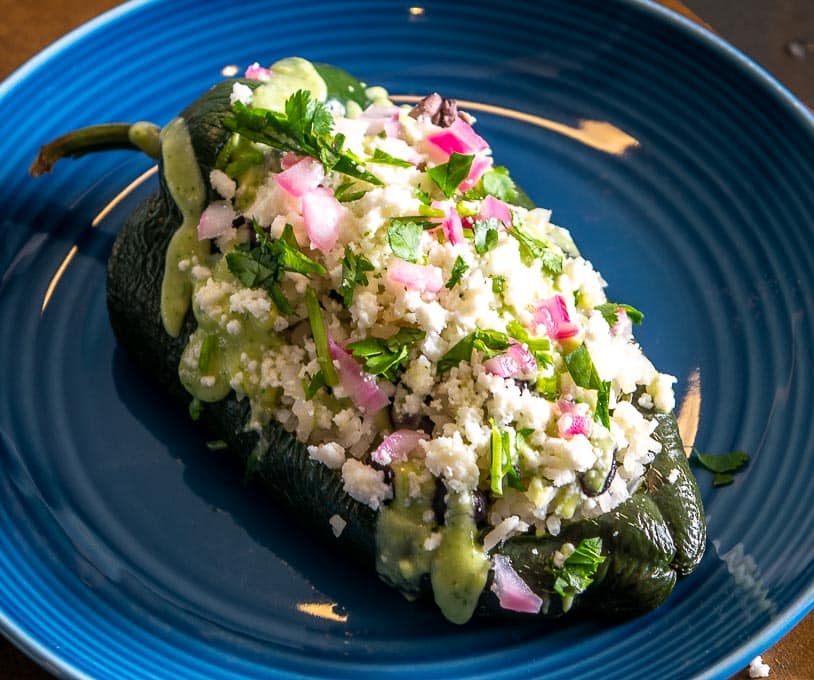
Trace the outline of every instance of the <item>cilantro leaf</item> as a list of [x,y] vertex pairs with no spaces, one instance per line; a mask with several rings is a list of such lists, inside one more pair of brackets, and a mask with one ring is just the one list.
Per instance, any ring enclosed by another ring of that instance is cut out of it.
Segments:
[[749,455],[741,450],[720,454],[703,454],[696,449],[693,449],[694,456],[700,465],[711,472],[716,473],[713,483],[717,486],[728,484],[732,482],[734,478],[731,473],[737,472],[744,468],[748,463],[750,459]]
[[482,200],[485,196],[490,195],[509,203],[517,203],[518,193],[516,185],[510,176],[507,168],[503,166],[494,166],[485,172],[476,185],[464,194],[464,198],[468,200]]
[[374,163],[384,164],[399,167],[414,167],[414,164],[402,159],[395,157],[381,149],[377,147],[374,151],[371,161]]
[[357,255],[346,245],[344,256],[342,260],[342,276],[339,288],[339,292],[346,307],[350,307],[353,297],[353,293],[357,285],[368,285],[367,272],[373,271],[374,267],[368,259],[362,255]]
[[464,273],[469,269],[469,266],[459,254],[454,262],[449,279],[445,285],[446,289],[451,289],[459,283]]
[[498,275],[493,278],[491,287],[494,294],[499,295],[503,294],[505,287],[505,277]]
[[321,370],[316,373],[305,387],[304,392],[306,401],[312,400],[318,391],[327,385],[324,373]]
[[607,559],[601,554],[602,544],[601,538],[596,537],[582,540],[571,555],[565,560],[562,567],[554,569],[555,578],[554,589],[561,597],[570,599],[586,590],[590,586],[594,579],[599,566]]
[[451,198],[455,193],[462,182],[468,177],[474,156],[453,152],[450,157],[447,163],[435,166],[427,171],[428,175],[447,198]]
[[610,428],[609,400],[611,383],[607,381],[602,381],[597,372],[586,346],[582,345],[564,356],[564,361],[576,385],[584,388],[598,391],[595,416],[606,428]]
[[253,226],[259,242],[254,248],[245,243],[225,255],[229,271],[248,288],[264,288],[279,310],[285,314],[291,314],[292,310],[279,285],[286,271],[300,273],[306,276],[313,274],[326,275],[327,271],[324,266],[308,257],[300,251],[293,233],[293,227],[287,224],[280,239],[271,239],[254,221]]
[[508,169],[503,166],[496,166],[485,172],[481,179],[484,192],[508,203],[515,203],[518,195],[515,183],[509,175]]
[[488,359],[508,349],[510,341],[507,335],[498,331],[478,329],[463,338],[446,353],[439,361],[437,365],[437,373],[441,375],[462,361],[470,361],[473,350],[477,349]]
[[313,98],[307,90],[298,90],[285,101],[283,113],[260,108],[249,107],[239,101],[234,104],[231,115],[225,117],[223,123],[226,128],[248,140],[264,144],[281,151],[291,151],[320,160],[327,171],[333,170],[375,185],[383,184],[375,175],[365,170],[363,162],[351,152],[343,149],[344,135],[332,136],[333,119],[325,104]]
[[474,236],[474,243],[475,249],[478,254],[484,254],[495,247],[498,242],[500,228],[502,223],[496,218],[492,217],[485,220],[478,220],[473,223],[472,228]]
[[363,197],[367,192],[367,190],[361,189],[357,189],[357,185],[353,180],[344,182],[336,188],[334,195],[337,200],[342,203],[355,201]]
[[421,235],[423,231],[422,225],[412,220],[392,219],[388,227],[387,238],[391,249],[396,256],[409,262],[416,262],[419,254]]
[[425,191],[419,188],[416,188],[415,193],[416,198],[425,206],[430,206],[432,201],[431,196]]
[[203,403],[196,397],[191,400],[188,407],[189,417],[190,415],[191,420],[195,421],[199,420],[203,410]]
[[515,224],[508,232],[519,241],[521,248],[521,256],[528,260],[536,259],[540,259],[544,270],[552,276],[556,276],[562,273],[563,257],[561,253],[551,244],[531,234],[520,224]]
[[363,360],[366,372],[373,375],[380,375],[392,382],[396,382],[400,374],[404,370],[409,359],[409,348],[424,338],[426,333],[419,329],[404,327],[388,339],[374,338],[369,338],[349,343],[347,347],[355,358]]
[[644,316],[642,312],[630,305],[619,303],[608,302],[594,307],[600,312],[611,327],[617,322],[617,313],[619,309],[623,310],[630,319],[633,324],[638,325],[642,323]]

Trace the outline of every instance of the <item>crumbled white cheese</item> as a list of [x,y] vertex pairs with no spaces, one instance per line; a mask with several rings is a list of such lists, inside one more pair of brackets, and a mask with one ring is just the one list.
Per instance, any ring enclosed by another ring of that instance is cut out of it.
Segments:
[[212,187],[219,195],[225,199],[230,200],[234,198],[237,186],[235,181],[227,175],[221,170],[217,169],[213,169],[210,173],[210,183]]
[[377,511],[383,502],[392,498],[392,489],[384,480],[384,472],[373,468],[353,458],[345,461],[342,467],[343,490],[354,499],[368,506]]
[[678,468],[673,468],[668,475],[666,479],[668,483],[673,484],[678,480],[680,474]]
[[763,663],[762,656],[759,655],[752,659],[749,665],[749,669],[748,670],[750,678],[767,678],[770,674],[770,665]]
[[479,478],[479,470],[477,464],[477,456],[472,447],[465,444],[459,432],[455,431],[451,436],[438,437],[429,441],[423,441],[419,443],[425,452],[425,461],[428,469],[437,477],[441,477],[445,479],[449,488],[459,491],[477,488]]
[[267,319],[272,309],[272,303],[266,291],[258,288],[244,288],[232,294],[229,299],[229,308],[232,312],[244,314],[250,314],[259,320]]
[[514,535],[528,531],[529,525],[521,520],[518,516],[514,515],[504,519],[485,536],[483,542],[483,547],[486,552],[490,551],[495,547]]
[[232,107],[238,102],[240,102],[247,106],[251,104],[253,92],[251,88],[246,85],[239,82],[234,82],[230,96],[230,103]]
[[344,447],[335,442],[329,442],[324,444],[308,446],[307,450],[311,459],[321,462],[327,467],[331,469],[337,469],[341,468],[346,459]]
[[333,532],[334,536],[338,538],[343,532],[347,525],[347,521],[337,514],[333,514],[329,519],[329,523]]
[[425,540],[423,544],[424,550],[430,552],[436,550],[440,546],[442,539],[442,532],[432,532]]

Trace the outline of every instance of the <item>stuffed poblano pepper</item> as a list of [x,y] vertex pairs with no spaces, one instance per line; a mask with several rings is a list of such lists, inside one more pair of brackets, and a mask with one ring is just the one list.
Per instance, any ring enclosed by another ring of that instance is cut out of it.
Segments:
[[603,280],[547,211],[533,206],[491,154],[472,117],[436,93],[399,108],[381,88],[370,88],[338,69],[292,57],[265,68],[254,64],[243,78],[219,83],[163,128],[147,124],[101,126],[73,132],[45,147],[32,169],[38,175],[61,157],[106,148],[139,148],[159,160],[160,188],[134,212],[116,240],[108,265],[108,308],[115,335],[131,356],[217,435],[279,502],[319,534],[347,550],[408,597],[431,596],[447,619],[460,624],[477,615],[556,616],[573,609],[618,616],[644,612],[660,604],[701,559],[706,538],[699,491],[687,464],[674,416],[673,377],[657,372],[632,336],[642,312],[606,298]]

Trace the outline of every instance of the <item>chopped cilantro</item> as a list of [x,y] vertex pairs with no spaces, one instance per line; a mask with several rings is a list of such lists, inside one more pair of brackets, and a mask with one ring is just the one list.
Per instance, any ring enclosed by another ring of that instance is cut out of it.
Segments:
[[455,193],[462,182],[468,177],[474,156],[461,154],[453,151],[447,163],[435,166],[427,171],[429,176],[447,198],[451,198]]
[[337,187],[334,193],[335,198],[342,203],[355,201],[363,197],[368,191],[364,189],[358,189],[358,185],[353,180],[344,182]]
[[425,337],[426,333],[419,329],[404,327],[389,339],[370,338],[350,343],[346,346],[356,359],[363,359],[366,372],[373,375],[380,375],[391,382],[395,382],[409,360],[409,348]]
[[499,295],[503,293],[505,288],[505,277],[498,275],[493,278],[491,287],[494,294]]
[[562,273],[563,257],[561,253],[551,244],[529,233],[525,229],[521,224],[516,223],[508,232],[520,242],[521,250],[521,256],[528,260],[536,259],[540,259],[545,272],[552,276],[556,276]]
[[740,450],[722,454],[703,454],[696,449],[693,449],[694,456],[700,465],[711,472],[715,473],[713,480],[713,486],[724,486],[730,484],[734,481],[734,473],[740,471],[748,464],[750,457],[748,454]]
[[520,479],[520,475],[513,462],[512,453],[511,437],[508,431],[502,431],[498,429],[493,419],[490,419],[491,428],[490,451],[491,456],[490,465],[490,487],[493,494],[497,496],[503,496],[503,480],[506,479],[510,487],[520,490],[525,490]]
[[423,205],[427,206],[431,205],[432,199],[428,192],[424,191],[419,188],[415,188],[415,196]]
[[421,235],[423,231],[422,225],[415,221],[399,218],[395,218],[390,221],[387,234],[388,242],[393,253],[398,257],[409,262],[416,262],[419,254]]
[[312,400],[318,391],[327,385],[325,378],[325,375],[320,369],[305,386],[304,392],[306,401]]
[[459,283],[463,275],[468,269],[469,267],[459,254],[454,262],[449,280],[445,285],[447,289],[452,289],[455,285]]
[[554,569],[555,577],[554,589],[563,599],[570,599],[583,592],[590,586],[594,579],[598,568],[606,559],[601,553],[602,547],[602,541],[600,537],[582,539],[571,555],[565,560],[562,567]]
[[609,403],[610,387],[610,382],[601,380],[592,361],[588,350],[585,345],[581,345],[563,357],[570,374],[577,385],[584,388],[598,390],[595,416],[606,428],[610,427]]
[[309,322],[314,340],[317,358],[325,383],[328,387],[333,387],[339,384],[339,377],[333,364],[333,360],[330,351],[328,337],[316,292],[313,287],[307,287],[305,297]]
[[498,331],[478,329],[462,339],[447,352],[439,361],[437,365],[437,373],[441,375],[462,361],[470,361],[472,353],[475,348],[482,353],[486,359],[490,358],[505,351],[510,346],[510,340],[508,336]]
[[283,113],[260,108],[249,107],[239,101],[235,103],[231,114],[224,119],[223,123],[226,128],[251,141],[262,143],[279,150],[288,150],[320,160],[327,171],[333,170],[378,186],[383,183],[376,176],[365,170],[362,161],[349,151],[343,149],[344,135],[332,136],[333,118],[327,108],[322,102],[315,100],[307,90],[298,90],[285,101]]
[[475,249],[478,254],[484,254],[495,247],[498,243],[499,233],[501,226],[501,221],[493,217],[483,220],[477,220],[473,222],[472,228],[474,236],[474,243]]
[[291,314],[293,310],[279,285],[286,271],[301,273],[307,276],[313,273],[324,275],[328,274],[324,266],[309,258],[300,251],[293,234],[293,228],[287,224],[280,239],[270,239],[255,222],[254,227],[260,243],[252,248],[249,244],[242,244],[225,256],[229,271],[249,288],[262,288],[266,290],[282,314]]
[[508,169],[503,166],[496,166],[485,172],[481,179],[484,192],[508,203],[515,203],[517,198],[517,191],[515,183],[509,175]]
[[376,148],[370,160],[374,163],[389,165],[399,167],[414,167],[414,164],[402,159],[395,157],[379,148]]
[[356,285],[368,285],[367,272],[373,271],[374,267],[367,258],[362,255],[357,255],[346,245],[344,256],[342,260],[342,276],[338,292],[340,293],[344,305],[349,308],[352,303],[353,295]]
[[542,376],[537,378],[536,385],[536,389],[539,394],[550,401],[555,401],[561,397],[561,391],[559,387],[559,378],[556,374],[551,376]]
[[509,175],[508,169],[503,166],[496,166],[486,171],[474,187],[464,194],[464,198],[468,200],[482,200],[485,196],[490,195],[503,201],[510,203],[517,203],[518,193],[515,183]]
[[540,366],[550,365],[553,363],[551,355],[549,354],[550,346],[550,342],[548,338],[542,337],[531,337],[527,330],[517,321],[513,319],[507,325],[508,334],[513,338],[526,345],[537,361]]
[[188,409],[189,415],[192,420],[195,421],[199,420],[203,410],[203,405],[201,401],[197,398],[193,398],[190,402]]
[[608,302],[595,307],[596,310],[600,311],[607,322],[609,326],[613,326],[617,321],[617,313],[619,309],[624,311],[633,324],[638,325],[642,323],[644,315],[641,311],[629,305],[625,304]]

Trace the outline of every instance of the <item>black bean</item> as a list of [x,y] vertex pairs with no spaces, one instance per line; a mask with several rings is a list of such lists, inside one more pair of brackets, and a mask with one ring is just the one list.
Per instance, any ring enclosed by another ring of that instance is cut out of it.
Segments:
[[479,526],[486,522],[487,516],[488,499],[486,493],[477,489],[473,495],[473,517],[476,525]]

